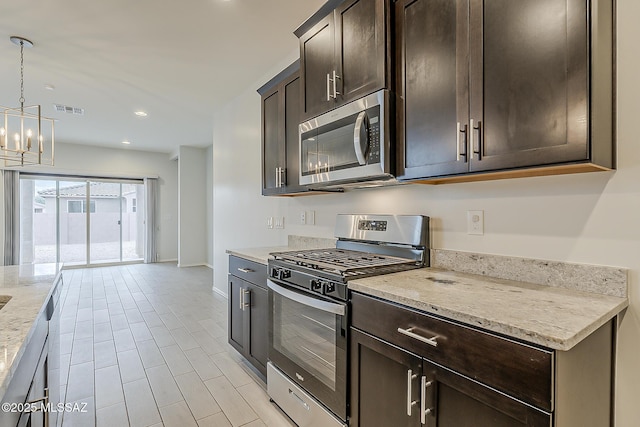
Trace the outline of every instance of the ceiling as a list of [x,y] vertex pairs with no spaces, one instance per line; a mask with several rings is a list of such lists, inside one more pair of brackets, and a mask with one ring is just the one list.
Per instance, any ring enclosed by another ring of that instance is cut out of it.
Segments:
[[[56,141],[61,142],[172,153],[179,145],[206,146],[212,144],[213,112],[253,84],[293,52],[298,45],[293,30],[322,5],[325,0],[104,0],[22,0],[1,2],[0,15],[0,106],[19,107],[20,88],[19,47],[10,42],[9,36],[16,35],[30,39],[35,45],[24,53],[26,105],[42,104],[43,115],[56,119]],[[53,103],[84,109],[84,116],[55,112]],[[133,113],[140,109],[149,115],[142,119]],[[54,90],[47,90],[44,85],[54,85]],[[127,146],[121,144],[125,139],[132,143]]]

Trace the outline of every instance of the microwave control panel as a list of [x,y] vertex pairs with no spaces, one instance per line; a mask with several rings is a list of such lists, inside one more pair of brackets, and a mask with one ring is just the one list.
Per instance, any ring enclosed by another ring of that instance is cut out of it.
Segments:
[[379,112],[379,108],[376,108],[375,111],[376,115],[369,118],[369,149],[368,164],[380,163],[380,133]]

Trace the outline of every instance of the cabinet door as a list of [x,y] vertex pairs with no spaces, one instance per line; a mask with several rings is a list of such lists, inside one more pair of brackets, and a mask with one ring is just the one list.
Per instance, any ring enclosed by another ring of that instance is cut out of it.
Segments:
[[421,362],[420,358],[356,329],[351,328],[350,348],[351,352],[351,414],[350,425],[364,427],[399,427],[420,426],[420,396]]
[[467,157],[468,85],[468,0],[399,0],[395,3],[397,68],[397,119],[398,142],[397,174],[400,179],[414,179],[466,172],[468,168]]
[[243,304],[244,294],[248,283],[243,280],[229,274],[228,279],[228,337],[229,343],[241,353],[245,354],[245,331],[244,308]]
[[283,107],[281,97],[277,87],[262,96],[262,144],[263,174],[262,178],[263,188],[263,194],[271,194],[275,191],[279,191],[277,174],[280,168],[285,168],[285,145],[282,133]]
[[359,98],[365,95],[386,87],[387,63],[386,50],[387,39],[388,0],[349,0],[339,6],[335,10],[336,28],[336,51],[337,71],[339,78],[337,82],[338,102],[342,103]]
[[334,56],[334,47],[335,37],[333,12],[300,37],[301,57],[301,83],[303,91],[302,96],[302,115],[307,119],[320,114],[334,107],[336,101],[328,96],[334,92],[329,86],[328,76],[332,76],[335,69]]
[[423,374],[426,378],[424,392],[427,426],[450,427],[470,426],[479,427],[550,427],[552,420],[551,414],[536,409],[506,395],[436,364],[425,360],[423,366]]
[[299,135],[300,113],[300,81],[299,74],[297,73],[283,82],[282,90],[284,93],[284,125],[286,152],[285,193],[289,193],[301,190],[299,184]]
[[257,368],[266,376],[266,370],[268,347],[268,294],[266,289],[252,284],[248,284],[247,291],[245,295],[245,302],[247,306],[245,312],[248,317],[246,320],[249,326],[249,330],[247,354],[252,360]]
[[470,0],[470,98],[471,106],[470,117],[474,128],[471,134],[474,154],[470,164],[471,171],[480,171],[585,160],[589,159],[588,134],[589,113],[587,100],[589,84],[588,77],[587,7],[589,2],[582,0]]

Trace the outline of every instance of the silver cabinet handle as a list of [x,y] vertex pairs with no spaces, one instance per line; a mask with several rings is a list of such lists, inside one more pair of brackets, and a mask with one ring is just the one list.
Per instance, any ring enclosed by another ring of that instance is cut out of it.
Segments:
[[333,70],[333,90],[334,94],[332,98],[337,99],[337,95],[340,95],[341,93],[337,91],[337,79],[340,79],[340,76],[337,75],[336,70]]
[[244,310],[244,293],[242,288],[240,288],[239,291],[239,306],[240,310]]
[[237,268],[238,271],[245,273],[250,273],[254,272],[254,270],[247,268]]
[[410,416],[412,415],[412,407],[416,405],[418,401],[413,401],[412,398],[412,381],[419,375],[413,373],[411,369],[410,368],[407,372],[407,415]]
[[416,328],[412,327],[407,329],[398,328],[397,331],[402,334],[417,340],[435,347],[437,347],[438,344],[436,340],[437,340],[438,336],[437,335],[430,338],[427,338],[417,334],[412,331]]
[[275,169],[275,187],[278,188],[279,186],[279,169],[277,166]]
[[[26,402],[29,404],[33,404],[41,402],[43,403],[45,407],[48,407],[49,403],[49,388],[47,387],[48,388],[44,388],[44,396],[41,398],[36,399]],[[49,416],[48,412],[43,411],[44,412],[43,417],[44,415],[44,426],[42,427],[49,427]],[[39,408],[34,411],[35,412],[41,411],[43,410],[42,404]]]
[[[464,126],[459,122],[457,122],[456,135],[456,161],[460,161],[460,157],[465,157],[465,163],[467,160],[466,137],[467,131],[467,127],[466,123]],[[463,144],[461,138],[461,134],[465,134],[465,139]],[[464,148],[464,151],[461,149]]]
[[[482,143],[481,136],[481,122],[477,120],[477,127],[473,124],[476,123],[472,118],[470,121],[470,146],[472,147],[473,153],[477,155],[478,160],[481,160],[482,156],[482,151],[481,147]],[[475,139],[475,132],[478,131],[478,135]]]
[[[366,165],[366,158],[364,150],[362,148],[361,140],[362,128],[366,125],[366,121],[367,115],[366,111],[361,111],[357,117],[354,129],[354,135],[353,139],[354,145],[354,149],[359,165]],[[367,137],[367,131],[365,128],[365,134],[363,135],[365,139],[365,143],[367,143],[366,139]]]
[[243,311],[244,309],[250,307],[251,303],[251,291],[247,289],[244,289],[243,292],[243,296],[242,300],[243,304]]
[[329,73],[327,73],[327,82],[326,80],[327,88],[326,92],[327,94],[327,101],[331,101],[331,96],[330,92],[331,84],[331,77]]
[[286,185],[286,177],[285,168],[281,167],[279,169],[280,183],[280,187],[282,187]]
[[431,408],[426,408],[427,394],[427,389],[433,384],[432,381],[427,381],[426,376],[422,376],[421,381],[421,424],[426,425],[427,421],[426,419],[427,415],[429,415],[433,412]]

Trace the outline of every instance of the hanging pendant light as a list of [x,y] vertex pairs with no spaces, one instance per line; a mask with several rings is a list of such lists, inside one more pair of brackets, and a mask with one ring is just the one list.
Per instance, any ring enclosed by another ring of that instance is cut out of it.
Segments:
[[13,36],[9,40],[20,47],[20,106],[15,108],[9,107],[0,107],[3,114],[3,120],[0,124],[0,160],[4,160],[4,167],[32,165],[54,165],[54,119],[41,116],[41,105],[25,106],[24,89],[24,48],[34,46],[31,41],[23,37]]

